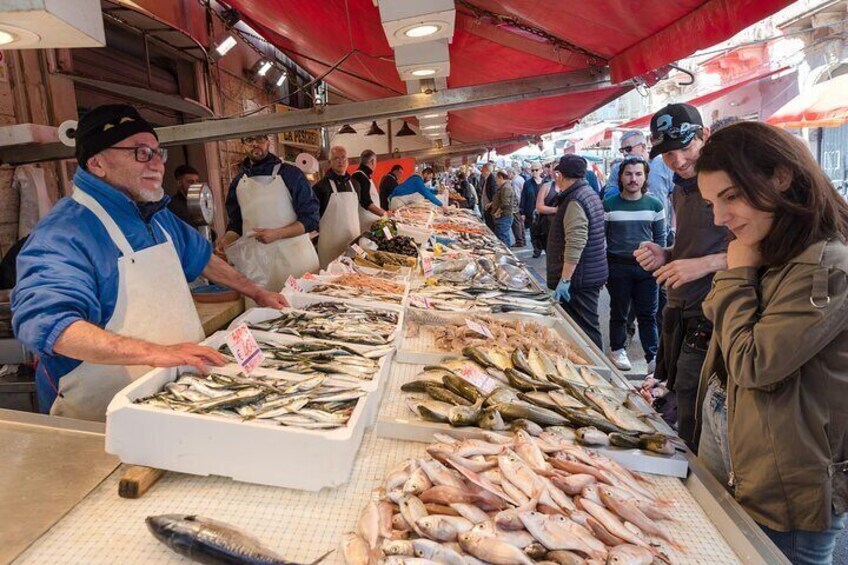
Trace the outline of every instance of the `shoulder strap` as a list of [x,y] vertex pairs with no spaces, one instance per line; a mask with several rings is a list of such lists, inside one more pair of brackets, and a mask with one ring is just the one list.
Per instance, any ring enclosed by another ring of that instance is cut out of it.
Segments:
[[106,230],[112,240],[124,256],[131,255],[134,251],[123,233],[117,224],[113,219],[97,200],[85,192],[77,186],[75,186],[71,198],[91,211],[100,221]]

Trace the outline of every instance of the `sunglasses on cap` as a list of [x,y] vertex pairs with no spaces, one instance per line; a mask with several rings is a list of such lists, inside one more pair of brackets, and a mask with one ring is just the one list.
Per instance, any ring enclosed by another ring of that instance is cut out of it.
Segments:
[[677,126],[673,126],[652,134],[651,141],[654,146],[663,143],[666,139],[677,140],[684,144],[688,144],[703,127],[702,125],[685,122]]
[[256,136],[250,136],[241,138],[242,144],[248,145],[256,143],[260,143],[268,140],[268,135],[258,135]]
[[631,152],[635,149],[640,146],[646,147],[646,143],[636,143],[638,144],[624,146],[619,149],[619,151],[623,154],[627,154]]

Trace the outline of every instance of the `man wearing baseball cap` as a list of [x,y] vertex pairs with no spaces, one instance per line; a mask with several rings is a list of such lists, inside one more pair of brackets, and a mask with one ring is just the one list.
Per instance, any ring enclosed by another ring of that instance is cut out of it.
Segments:
[[608,273],[603,206],[597,194],[585,179],[587,161],[574,153],[562,156],[553,172],[556,193],[549,196],[546,205],[557,209],[549,231],[546,251],[547,283],[564,309],[598,347],[603,349],[598,310],[600,290],[607,281]]
[[666,286],[668,301],[664,314],[655,378],[667,381],[669,389],[676,392],[678,435],[695,451],[698,439],[694,437],[697,391],[699,377],[712,332],[712,324],[703,316],[702,303],[710,289],[714,272],[727,268],[726,253],[729,234],[726,228],[715,226],[712,210],[701,196],[697,182],[696,164],[702,147],[709,134],[697,109],[688,104],[671,104],[658,111],[651,119],[651,158],[661,154],[665,163],[674,173],[675,188],[671,198],[678,226],[674,246],[664,248],[652,242],[643,242],[633,254],[644,269],[653,272],[658,283]]
[[101,421],[114,394],[153,367],[192,366],[203,373],[209,365],[224,365],[225,359],[214,349],[196,344],[205,337],[186,282],[200,275],[245,294],[264,306],[281,307],[287,304],[280,294],[261,289],[213,254],[209,242],[168,210],[162,184],[167,150],[161,147],[154,128],[131,106],[105,104],[86,113],[79,122],[75,139],[78,164],[72,197],[62,199],[36,226],[18,258],[18,281],[12,296],[13,324],[16,336],[40,357],[36,381],[40,410],[59,416]]

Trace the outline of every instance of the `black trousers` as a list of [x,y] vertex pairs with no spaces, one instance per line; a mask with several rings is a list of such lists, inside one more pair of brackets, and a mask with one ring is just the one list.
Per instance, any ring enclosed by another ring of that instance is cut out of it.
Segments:
[[553,215],[537,215],[537,216],[531,229],[531,239],[534,251],[545,251],[547,244],[549,230]]
[[599,297],[601,288],[581,288],[570,287],[570,300],[567,302],[561,301],[560,303],[566,312],[578,325],[597,346],[603,352],[603,342],[600,327],[598,310],[599,306]]

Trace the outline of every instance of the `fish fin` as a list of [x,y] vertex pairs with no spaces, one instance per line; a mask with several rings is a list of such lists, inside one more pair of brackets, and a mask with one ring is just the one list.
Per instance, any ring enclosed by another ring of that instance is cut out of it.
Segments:
[[322,561],[331,554],[335,551],[335,549],[331,549],[313,561],[306,565],[316,565]]

